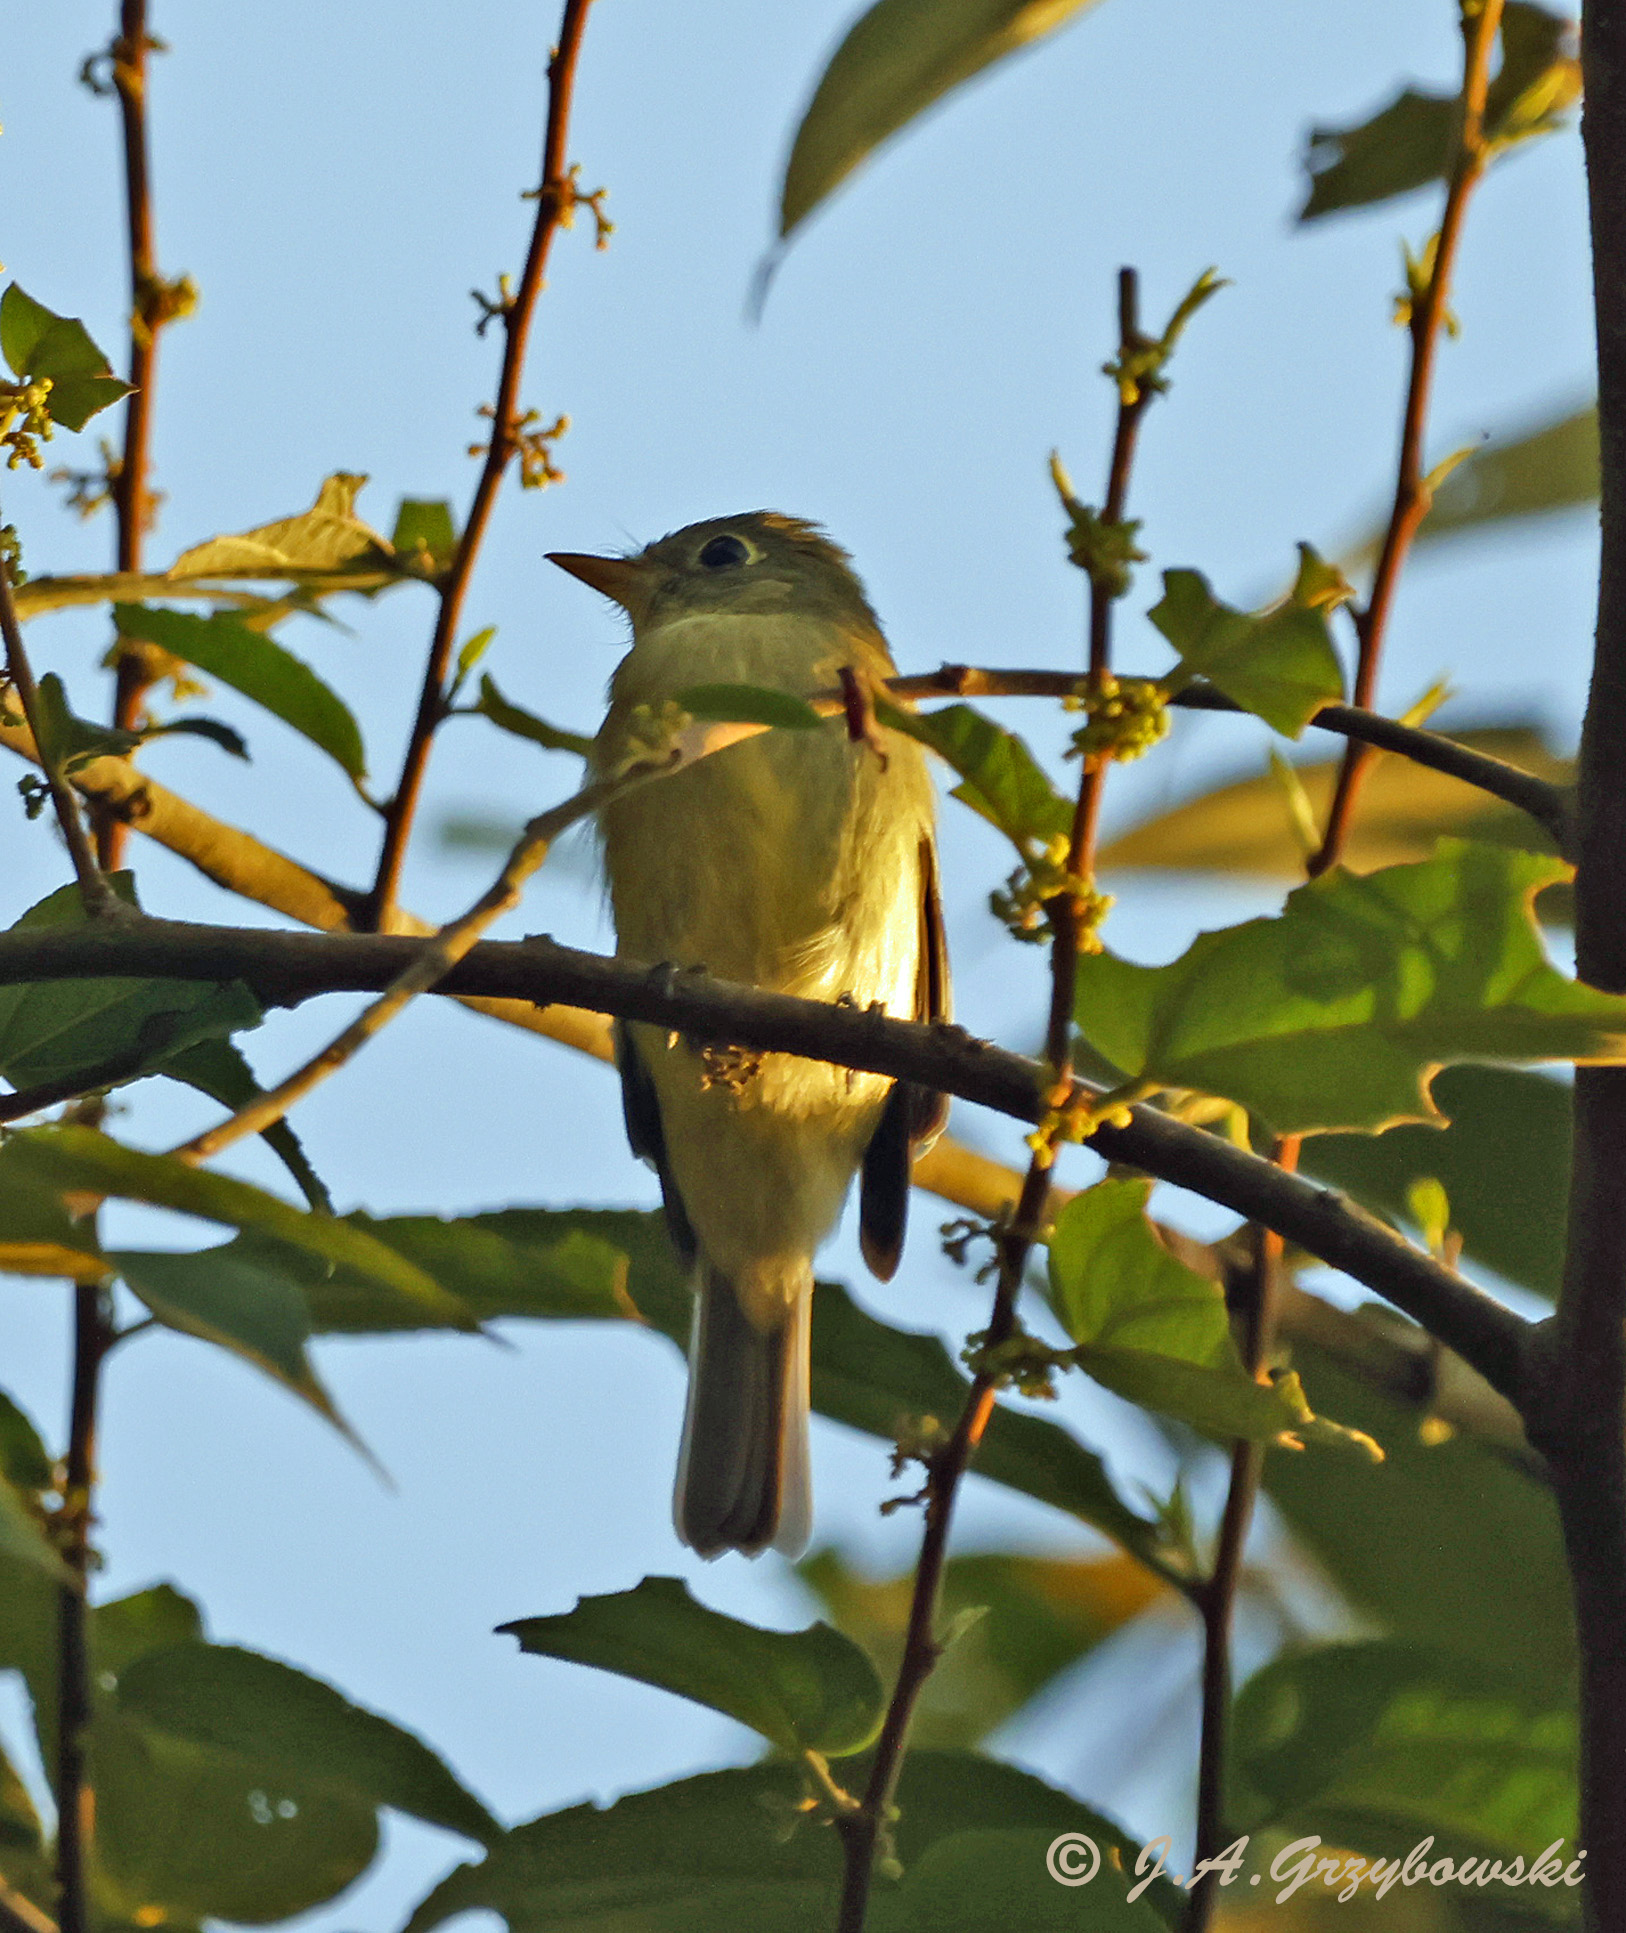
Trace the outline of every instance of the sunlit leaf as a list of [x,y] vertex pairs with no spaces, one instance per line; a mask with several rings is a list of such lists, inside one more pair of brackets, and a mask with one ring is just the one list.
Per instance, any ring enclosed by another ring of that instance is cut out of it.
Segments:
[[795,1632],[766,1630],[720,1613],[693,1599],[682,1579],[648,1576],[630,1591],[582,1598],[570,1613],[521,1619],[501,1626],[526,1652],[570,1660],[640,1680],[722,1712],[755,1730],[786,1753],[812,1751],[835,1757],[860,1751],[876,1737],[886,1704],[873,1664],[858,1646],[823,1622]]
[[1233,1438],[1350,1441],[1381,1461],[1381,1453],[1369,1438],[1355,1439],[1311,1414],[1294,1377],[1262,1385],[1244,1370],[1233,1338],[1222,1286],[1188,1268],[1160,1242],[1145,1212],[1153,1182],[1140,1179],[1107,1179],[1077,1194],[1057,1216],[1049,1241],[1050,1302],[1076,1345],[1075,1360],[1092,1378],[1137,1404],[1160,1410],[1213,1434]]
[[1346,1190],[1365,1205],[1395,1220],[1408,1219],[1407,1190],[1420,1177],[1433,1176],[1443,1184],[1450,1205],[1452,1230],[1462,1240],[1464,1257],[1554,1300],[1562,1280],[1570,1167],[1571,1089],[1567,1083],[1539,1072],[1468,1064],[1444,1069],[1435,1077],[1431,1091],[1450,1124],[1444,1128],[1402,1124],[1380,1135],[1317,1135],[1304,1143],[1302,1171]]
[[[1295,880],[1304,877],[1304,853],[1287,803],[1276,780],[1267,774],[1226,784],[1129,828],[1102,847],[1101,870],[1146,868],[1248,874]],[[1551,837],[1532,817],[1464,782],[1399,756],[1379,754],[1372,764],[1345,848],[1345,864],[1357,874],[1429,858],[1442,835],[1544,851],[1551,850]],[[1461,729],[1447,736],[1561,786],[1573,780],[1573,763],[1558,757],[1535,726]],[[1336,759],[1293,767],[1318,824],[1324,824],[1340,766]]]
[[555,726],[514,704],[503,695],[488,674],[481,674],[478,700],[473,709],[507,732],[538,744],[546,749],[568,751],[584,758],[590,756],[593,741],[590,736],[576,733]]
[[1076,1018],[1092,1045],[1129,1076],[1238,1101],[1284,1132],[1310,1133],[1442,1118],[1429,1096],[1429,1079],[1441,1065],[1464,1060],[1612,1062],[1626,1057],[1626,1001],[1568,980],[1548,963],[1530,909],[1535,892],[1568,874],[1563,862],[1544,855],[1446,840],[1433,860],[1359,876],[1336,869],[1289,895],[1282,915],[1200,935],[1181,959],[1161,968],[1138,967],[1105,952],[1078,961]]
[[952,793],[1008,836],[1026,854],[1070,832],[1074,806],[1056,790],[1023,741],[968,705],[956,705],[918,714],[880,700],[875,715],[887,726],[907,733],[932,749],[960,775],[962,782]]
[[1083,9],[1088,0],[880,0],[855,22],[829,62],[796,135],[781,191],[780,236],[785,237],[878,146],[954,88],[994,62],[1044,37]]
[[1437,490],[1416,541],[1423,547],[1459,533],[1590,504],[1598,500],[1600,469],[1597,411],[1595,404],[1514,438],[1493,439],[1467,459]]
[[1236,1825],[1252,1832],[1269,1823],[1296,1834],[1318,1832],[1340,1845],[1380,1856],[1403,1855],[1427,1833],[1436,1836],[1435,1856],[1534,1857],[1576,1831],[1576,1720],[1572,1710],[1534,1694],[1517,1673],[1501,1673],[1437,1651],[1379,1641],[1336,1645],[1278,1659],[1255,1676],[1240,1694],[1235,1717]]
[[493,1817],[421,1740],[386,1718],[352,1702],[328,1684],[279,1661],[239,1647],[191,1642],[148,1652],[118,1674],[117,1704],[145,1730],[197,1747],[240,1754],[301,1782],[311,1781],[372,1806],[385,1806],[478,1841],[492,1841],[501,1831]]
[[456,552],[458,537],[450,505],[445,500],[424,500],[405,498],[399,504],[391,545],[397,556],[406,561],[423,560],[432,571],[439,573],[449,566]]
[[[1313,127],[1304,163],[1310,176],[1310,192],[1298,219],[1306,221],[1347,208],[1371,205],[1444,179],[1452,166],[1458,138],[1457,97],[1408,89],[1368,121],[1347,128]],[[1486,100],[1485,133],[1494,154],[1559,125],[1580,94],[1580,67],[1572,49],[1573,23],[1522,0],[1507,0],[1500,31],[1501,63]]]
[[385,539],[354,514],[354,500],[367,479],[358,474],[336,473],[325,480],[312,509],[235,535],[217,537],[183,552],[170,567],[169,577],[284,578],[310,572],[370,577],[394,567],[393,551]]
[[[1084,1560],[989,1553],[950,1558],[945,1568],[938,1624],[943,1631],[976,1607],[987,1613],[957,1635],[927,1682],[909,1734],[914,1745],[969,1748],[978,1744],[1050,1682],[1169,1590],[1141,1564],[1122,1554]],[[827,1547],[800,1563],[798,1573],[837,1627],[864,1646],[889,1684],[896,1678],[913,1595],[914,1571],[874,1579],[855,1571],[839,1551]]]
[[472,1328],[475,1320],[467,1307],[401,1254],[347,1221],[303,1212],[251,1184],[189,1165],[171,1156],[146,1153],[126,1146],[91,1128],[68,1125],[22,1131],[10,1137],[0,1158],[22,1179],[67,1197],[110,1196],[148,1203],[255,1233],[329,1264],[341,1265],[404,1296],[421,1302],[428,1313],[449,1326]]
[[676,702],[693,716],[707,720],[754,723],[776,729],[805,730],[819,729],[826,722],[807,702],[794,694],[772,688],[747,684],[714,683],[690,685],[677,693]]
[[161,1324],[225,1348],[284,1385],[349,1434],[311,1364],[306,1350],[312,1325],[307,1302],[287,1273],[227,1246],[192,1252],[120,1250],[108,1256],[124,1280]]
[[46,404],[52,422],[72,432],[81,431],[90,417],[130,393],[130,385],[115,377],[106,358],[78,319],[59,316],[35,301],[14,282],[0,299],[0,351],[16,378],[33,381],[49,380],[52,386]]
[[121,636],[153,643],[258,703],[333,758],[353,780],[366,776],[366,757],[358,725],[344,702],[302,660],[241,619],[220,611],[207,618],[174,610],[116,603],[113,616]]
[[1306,545],[1301,545],[1299,575],[1287,599],[1260,612],[1242,613],[1218,601],[1201,573],[1183,569],[1163,572],[1164,598],[1146,614],[1179,654],[1181,681],[1198,675],[1286,736],[1297,738],[1318,709],[1343,697],[1343,675],[1328,626],[1328,612],[1349,590],[1328,583],[1328,566]]

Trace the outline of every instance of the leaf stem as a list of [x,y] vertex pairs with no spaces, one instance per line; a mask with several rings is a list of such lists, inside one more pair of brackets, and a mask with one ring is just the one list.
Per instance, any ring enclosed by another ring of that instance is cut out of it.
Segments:
[[557,44],[548,67],[548,106],[537,214],[517,291],[500,308],[505,342],[486,456],[454,558],[439,588],[439,605],[418,706],[396,790],[386,809],[384,838],[370,900],[368,925],[387,931],[394,913],[406,848],[412,829],[434,735],[445,714],[446,679],[473,570],[505,472],[519,447],[519,393],[532,322],[554,236],[572,214],[578,195],[565,161],[578,58],[591,0],[566,0]]
[[[934,1628],[957,1492],[992,1415],[999,1378],[981,1369],[973,1380],[951,1437],[927,1462],[924,1527],[900,1665],[860,1807],[839,1821],[846,1867],[836,1933],[862,1933],[867,1913],[877,1845],[889,1819],[914,1709],[941,1652]],[[1054,1149],[1047,1141],[1035,1144],[1013,1218],[997,1235],[998,1277],[985,1342],[990,1351],[1009,1339],[1016,1329],[1018,1299],[1030,1251],[1045,1222]],[[1053,937],[1044,1087],[1051,1106],[1073,1091],[1072,1037],[1075,970],[1081,935],[1079,902],[1069,890],[1047,902]],[[1110,754],[1085,760],[1071,830],[1066,873],[1075,880],[1093,880],[1101,798]],[[1103,521],[1122,522],[1141,415],[1155,390],[1141,383],[1128,399],[1120,392]],[[1088,679],[1098,682],[1110,670],[1112,596],[1094,575],[1090,578]],[[1121,360],[1140,345],[1137,271],[1126,267],[1118,275],[1118,310]]]
[[[1356,618],[1358,650],[1353,699],[1358,708],[1371,709],[1387,627],[1401,570],[1430,502],[1424,471],[1424,441],[1440,332],[1446,321],[1449,292],[1468,202],[1490,158],[1483,130],[1490,63],[1501,23],[1504,0],[1477,0],[1476,6],[1463,8],[1464,59],[1460,133],[1424,293],[1412,300],[1410,317],[1411,367],[1403,418],[1394,500],[1369,599]],[[1313,878],[1338,862],[1372,755],[1360,745],[1352,743],[1346,751],[1323,842],[1307,868]]]

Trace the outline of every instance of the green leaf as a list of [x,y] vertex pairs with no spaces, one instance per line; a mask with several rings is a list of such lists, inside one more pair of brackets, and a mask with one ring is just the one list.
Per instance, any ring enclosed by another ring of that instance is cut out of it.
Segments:
[[1239,1775],[1235,1824],[1251,1832],[1269,1824],[1290,1832],[1320,1832],[1340,1844],[1384,1857],[1405,1854],[1427,1832],[1436,1835],[1435,1855],[1484,1855],[1530,1859],[1576,1831],[1576,1721],[1573,1711],[1535,1697],[1516,1673],[1502,1674],[1446,1654],[1384,1641],[1331,1646],[1277,1660],[1255,1676],[1243,1690],[1235,1713],[1234,1764]]
[[1058,1884],[1047,1867],[1047,1854],[1057,1835],[1047,1827],[1036,1829],[981,1829],[948,1836],[933,1843],[896,1889],[878,1890],[868,1922],[870,1933],[1009,1933],[1016,1927],[1023,1933],[1158,1933],[1166,1924],[1145,1895],[1131,1903],[1126,1896],[1133,1879],[1120,1877],[1104,1859],[1095,1884],[1078,1893]]
[[227,1349],[293,1391],[349,1437],[350,1433],[311,1365],[306,1348],[312,1328],[309,1307],[297,1286],[283,1273],[228,1245],[194,1252],[122,1250],[108,1256],[124,1280],[161,1324]]
[[1551,1489],[1501,1451],[1462,1431],[1450,1436],[1420,1428],[1429,1416],[1426,1393],[1407,1403],[1340,1365],[1304,1339],[1294,1340],[1292,1360],[1320,1405],[1380,1438],[1388,1456],[1380,1468],[1354,1458],[1270,1457],[1266,1462],[1263,1484],[1294,1534],[1361,1617],[1397,1638],[1454,1652],[1524,1678],[1543,1700],[1567,1696],[1575,1671],[1574,1633],[1562,1539]]
[[397,556],[405,561],[421,561],[434,574],[449,567],[455,555],[458,538],[451,507],[446,501],[402,498],[390,544]]
[[366,776],[366,758],[359,727],[343,701],[302,660],[236,616],[220,611],[207,618],[175,610],[120,603],[113,605],[114,620],[122,637],[153,643],[253,700],[329,755],[355,781]]
[[[437,1885],[411,1916],[404,1933],[426,1933],[454,1914],[482,1907],[499,1913],[516,1933],[734,1933],[819,1933],[834,1924],[842,1862],[833,1832],[787,1826],[803,1796],[796,1767],[771,1761],[754,1767],[702,1775],[623,1799],[606,1809],[584,1804],[520,1825],[493,1846],[482,1864],[461,1866]],[[973,1755],[922,1750],[908,1754],[900,1781],[895,1845],[907,1870],[923,1862],[931,1846],[955,1834],[988,1829],[1088,1833],[1107,1856],[1115,1847],[1131,1868],[1138,1848],[1100,1815],[1016,1768]],[[1161,1879],[1145,1895],[1167,1926],[1176,1927],[1183,1896]],[[1073,1893],[1074,1924],[1089,1928]]]
[[49,1488],[52,1482],[52,1459],[32,1421],[7,1393],[0,1391],[0,1475],[22,1493],[36,1495]]
[[581,1598],[572,1612],[513,1621],[498,1628],[516,1637],[525,1652],[589,1665],[659,1687],[734,1717],[786,1753],[844,1756],[864,1749],[878,1735],[886,1699],[872,1663],[857,1645],[822,1622],[797,1632],[768,1631],[717,1612],[691,1597],[682,1579],[648,1576],[630,1591]]
[[46,404],[52,422],[72,432],[81,431],[90,417],[130,393],[130,385],[115,377],[106,358],[78,319],[58,316],[31,298],[14,282],[0,299],[0,350],[16,378],[33,381],[48,380],[53,384]]
[[1416,541],[1424,546],[1455,534],[1596,502],[1599,491],[1599,440],[1596,403],[1588,407],[1513,438],[1492,439],[1457,468],[1436,491]]
[[1293,1376],[1268,1386],[1257,1382],[1245,1371],[1235,1347],[1222,1286],[1184,1266],[1160,1241],[1145,1212],[1153,1185],[1149,1179],[1107,1179],[1073,1197],[1057,1217],[1049,1241],[1050,1303],[1078,1347],[1073,1357],[1088,1375],[1132,1402],[1154,1408],[1219,1436],[1267,1441],[1304,1435],[1324,1441],[1355,1443],[1378,1461],[1382,1454],[1370,1439],[1341,1431],[1312,1415]]
[[343,1891],[371,1865],[379,1844],[376,1809],[312,1779],[282,1776],[257,1758],[188,1745],[138,1725],[115,1710],[103,1710],[92,1728],[97,1781],[96,1845],[99,1917],[145,1927],[205,1919],[252,1925],[279,1921],[320,1905]]
[[234,535],[217,537],[183,552],[170,567],[168,577],[299,578],[313,572],[325,577],[387,578],[397,572],[393,551],[385,539],[354,514],[354,500],[367,479],[360,474],[337,473],[326,479],[311,510]]
[[[114,977],[14,983],[0,987],[0,1072],[16,1089],[109,1070],[108,1085],[152,1071],[178,1052],[261,1023],[262,1010],[242,982],[211,983]],[[10,930],[83,925],[87,917],[77,885],[61,888],[28,910]],[[114,889],[126,903],[135,904],[130,874],[114,875]]]
[[749,684],[731,683],[704,683],[688,686],[676,694],[676,702],[694,717],[708,721],[756,723],[774,729],[817,730],[827,722],[803,699],[786,691]]
[[448,1326],[473,1328],[476,1320],[466,1306],[399,1253],[347,1221],[302,1212],[264,1190],[223,1175],[197,1169],[173,1157],[137,1151],[85,1126],[59,1126],[22,1131],[10,1137],[1,1158],[24,1180],[66,1195],[110,1196],[143,1202],[262,1235],[325,1264],[337,1264],[423,1305],[427,1312]]
[[78,1282],[97,1282],[109,1275],[109,1266],[100,1251],[93,1219],[78,1220],[69,1213],[60,1196],[44,1184],[23,1174],[13,1158],[14,1138],[0,1146],[0,1271],[17,1275],[63,1277]]
[[41,1520],[10,1481],[0,1477],[0,1556],[28,1565],[59,1584],[74,1586],[78,1580],[50,1543]]
[[[227,1039],[215,1039],[199,1043],[167,1058],[159,1072],[165,1077],[185,1083],[235,1111],[264,1093],[242,1053]],[[278,1156],[314,1211],[332,1214],[332,1204],[327,1189],[313,1169],[296,1134],[286,1120],[280,1120],[261,1131],[261,1137]]]
[[1076,1016],[1093,1046],[1129,1077],[1235,1100],[1287,1134],[1357,1128],[1375,1132],[1400,1120],[1441,1120],[1428,1086],[1440,1066],[1462,1060],[1614,1062],[1626,1056],[1626,1001],[1568,980],[1546,961],[1530,905],[1541,887],[1569,875],[1563,862],[1543,855],[1446,839],[1430,861],[1359,876],[1336,869],[1290,895],[1281,916],[1200,935],[1182,958],[1160,969],[1135,966],[1106,953],[1079,959]]
[[1306,1142],[1300,1161],[1303,1171],[1351,1193],[1360,1203],[1395,1221],[1409,1219],[1408,1190],[1420,1177],[1433,1176],[1443,1185],[1450,1204],[1452,1229],[1462,1240],[1464,1257],[1555,1301],[1563,1278],[1573,1096],[1568,1083],[1535,1071],[1468,1065],[1443,1069],[1431,1088],[1450,1125],[1443,1128],[1404,1124],[1379,1135],[1319,1135]]
[[[1348,208],[1372,205],[1446,178],[1456,157],[1459,123],[1457,97],[1407,89],[1369,121],[1346,128],[1312,127],[1305,159],[1311,190],[1298,218],[1302,223]],[[1501,24],[1501,67],[1486,96],[1485,133],[1494,153],[1557,127],[1580,94],[1580,66],[1569,49],[1573,23],[1522,0],[1508,0]]]
[[[1303,879],[1303,848],[1279,783],[1269,774],[1225,784],[1129,828],[1103,847],[1099,861],[1102,871],[1149,868]],[[1359,874],[1431,857],[1442,834],[1542,851],[1552,850],[1551,838],[1535,819],[1468,784],[1398,756],[1378,754],[1372,763],[1345,851],[1347,868]],[[1535,724],[1491,728],[1466,728],[1446,734],[1456,741],[1561,785],[1573,782],[1574,764],[1558,757]],[[1326,822],[1340,764],[1336,759],[1293,766],[1318,825]],[[1542,911],[1565,888],[1553,887],[1542,896]]]
[[1300,545],[1301,565],[1293,590],[1284,601],[1249,615],[1218,602],[1201,573],[1183,569],[1164,572],[1164,597],[1147,615],[1173,646],[1182,661],[1176,684],[1201,675],[1227,696],[1287,736],[1297,738],[1320,707],[1343,698],[1343,677],[1327,623],[1327,612],[1348,595],[1349,586],[1328,581],[1329,568],[1308,545]]
[[959,704],[921,715],[879,700],[875,707],[879,721],[916,739],[938,753],[963,779],[952,794],[1006,834],[1026,857],[1070,832],[1074,806],[1058,793],[1023,741],[973,708]]
[[1088,0],[881,0],[855,22],[826,68],[795,137],[781,191],[780,236],[788,236],[874,149],[949,92],[993,63],[1056,30],[1086,5]]
[[[928,1680],[910,1728],[911,1747],[974,1747],[1032,1699],[1039,1691],[1168,1591],[1167,1587],[1127,1554],[1079,1560],[993,1553],[950,1558],[945,1568],[937,1627],[942,1632],[976,1609],[986,1613],[954,1639]],[[838,1550],[828,1547],[803,1560],[797,1572],[837,1627],[864,1647],[888,1685],[897,1677],[913,1593],[914,1572],[873,1579],[854,1570]]]
[[[818,1412],[889,1442],[896,1440],[901,1426],[929,1417],[949,1426],[962,1409],[970,1386],[937,1336],[894,1328],[869,1315],[838,1284],[823,1282],[814,1297],[812,1329],[812,1401]],[[1124,1503],[1100,1458],[1065,1429],[1043,1417],[1002,1404],[994,1409],[973,1467],[977,1475],[1030,1496],[1099,1529],[1129,1551],[1155,1560],[1162,1554],[1158,1529]]]
[[593,742],[591,736],[575,733],[552,725],[509,701],[500,691],[488,674],[481,675],[478,701],[473,709],[505,731],[533,742],[547,749],[571,752],[585,759],[590,755]]
[[420,1739],[391,1721],[346,1699],[333,1687],[286,1664],[240,1647],[189,1642],[149,1651],[118,1675],[117,1704],[147,1732],[208,1750],[238,1754],[284,1776],[320,1785],[347,1799],[390,1808],[483,1843],[496,1839],[501,1830],[490,1814]]

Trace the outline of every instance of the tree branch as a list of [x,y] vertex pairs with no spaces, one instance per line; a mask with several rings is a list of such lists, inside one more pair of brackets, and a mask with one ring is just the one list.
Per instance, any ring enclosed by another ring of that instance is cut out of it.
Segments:
[[100,916],[112,902],[112,894],[97,864],[73,789],[66,781],[56,760],[47,757],[40,727],[40,698],[22,637],[13,600],[9,559],[0,549],[0,636],[4,642],[8,681],[15,690],[50,793],[56,817],[68,848],[87,915]]
[[[1439,335],[1447,320],[1450,286],[1468,201],[1489,160],[1483,126],[1490,65],[1502,18],[1504,0],[1477,0],[1461,9],[1464,46],[1460,128],[1440,226],[1427,267],[1428,281],[1420,297],[1413,291],[1410,316],[1411,368],[1404,412],[1394,500],[1368,603],[1356,619],[1359,647],[1353,695],[1356,707],[1371,708],[1384,641],[1400,573],[1432,497],[1424,469],[1424,441]],[[1308,866],[1314,878],[1338,862],[1371,755],[1357,744],[1346,751],[1322,846]]]
[[[695,972],[645,968],[538,939],[481,942],[436,987],[442,995],[570,1005],[767,1052],[787,1052],[916,1082],[1032,1125],[1045,1111],[1045,1075],[1037,1063],[946,1025],[931,1026],[735,985]],[[1125,1127],[1101,1125],[1090,1139],[1092,1151],[1188,1189],[1261,1223],[1375,1290],[1454,1349],[1502,1393],[1516,1397],[1526,1322],[1335,1191],[1279,1172],[1268,1162],[1147,1106],[1135,1106]],[[0,985],[40,979],[145,975],[195,980],[242,979],[266,1005],[293,1005],[330,991],[383,991],[426,942],[398,935],[271,932],[142,919],[104,928],[33,928],[0,933]],[[1073,1092],[1082,1106],[1100,1098],[1100,1090],[1076,1081]]]
[[[1439,733],[1410,726],[1357,706],[1335,704],[1325,706],[1309,721],[1312,726],[1373,747],[1397,753],[1417,763],[1459,779],[1527,813],[1551,835],[1561,851],[1567,853],[1571,840],[1567,791],[1498,758],[1477,751]],[[936,672],[892,679],[887,686],[894,696],[916,699],[942,696],[1067,697],[1077,695],[1083,683],[1075,673],[1041,670],[1013,670],[945,664]],[[1241,714],[1246,709],[1209,685],[1198,683],[1184,688],[1168,701],[1178,708]]]
[[576,70],[590,0],[566,0],[558,43],[548,68],[549,102],[536,218],[519,286],[501,310],[505,344],[485,461],[453,561],[439,589],[440,602],[417,711],[396,791],[387,808],[384,838],[366,923],[378,930],[389,926],[433,737],[444,715],[446,679],[467,590],[503,477],[518,447],[520,385],[533,317],[554,236],[568,222],[579,197],[565,161]]
[[[1574,1144],[1565,1278],[1556,1317],[1540,1333],[1526,1415],[1532,1441],[1548,1458],[1563,1525],[1575,1602],[1580,1659],[1581,1769],[1580,1840],[1588,1852],[1586,1903],[1589,1927],[1626,1926],[1626,1539],[1626,1192],[1621,1187],[1620,1154],[1626,1143],[1626,1067],[1576,1069]],[[1583,120],[1594,265],[1601,459],[1601,564],[1595,658],[1581,751],[1577,809],[1576,933],[1578,973],[1589,985],[1626,991],[1626,716],[1626,11],[1617,0],[1590,0],[1584,9],[1582,52],[1586,106]]]

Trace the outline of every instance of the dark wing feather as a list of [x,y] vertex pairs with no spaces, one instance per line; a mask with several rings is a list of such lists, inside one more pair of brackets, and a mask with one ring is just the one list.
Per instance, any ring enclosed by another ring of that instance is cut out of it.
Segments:
[[624,1119],[628,1140],[634,1154],[654,1167],[660,1181],[665,1215],[672,1241],[685,1264],[693,1264],[697,1251],[696,1240],[685,1209],[670,1172],[656,1089],[626,1023],[617,1021],[614,1031],[616,1061],[621,1078]]
[[[948,1097],[901,1080],[894,1086],[863,1160],[860,1202],[860,1242],[865,1261],[877,1278],[888,1281],[896,1270],[904,1242],[913,1157],[918,1148],[936,1138],[947,1120]],[[950,1012],[949,974],[933,843],[928,837],[920,844],[920,944],[914,1017],[927,1021],[948,1020]]]

